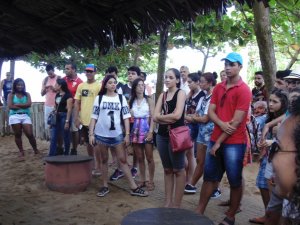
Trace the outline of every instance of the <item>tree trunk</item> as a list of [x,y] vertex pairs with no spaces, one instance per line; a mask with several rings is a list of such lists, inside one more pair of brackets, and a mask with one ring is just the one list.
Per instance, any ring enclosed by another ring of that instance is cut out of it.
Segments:
[[134,55],[133,66],[137,66],[138,65],[138,61],[141,54],[141,50],[139,44],[139,42],[138,42],[135,47],[135,51]]
[[270,93],[274,86],[274,80],[276,72],[276,62],[274,50],[274,45],[271,33],[270,17],[269,12],[269,8],[265,7],[262,1],[255,0],[253,5],[254,21],[254,28],[260,56],[261,64],[264,75],[265,84],[267,89],[268,93]]
[[165,65],[167,56],[168,39],[168,35],[169,27],[165,27],[160,33],[159,55],[158,61],[157,78],[156,89],[155,100],[156,102],[158,98],[161,93],[163,92],[164,82]]
[[202,68],[201,72],[204,73],[205,71],[206,66],[208,58],[209,58],[210,48],[211,47],[207,47],[206,52],[203,51],[205,50],[201,51],[203,53],[204,57]]
[[14,80],[15,70],[15,60],[10,60],[10,71],[12,79],[13,80]]

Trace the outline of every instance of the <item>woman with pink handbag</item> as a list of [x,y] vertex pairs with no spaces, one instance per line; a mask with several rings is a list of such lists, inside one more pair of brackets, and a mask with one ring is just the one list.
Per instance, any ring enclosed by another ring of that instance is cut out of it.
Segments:
[[156,139],[157,143],[157,147],[159,152],[164,170],[165,196],[165,200],[164,207],[175,208],[179,208],[183,197],[185,185],[185,151],[180,151],[174,152],[171,146],[171,140],[169,134],[169,130],[172,130],[176,128],[184,127],[184,111],[186,96],[185,92],[179,89],[180,85],[180,72],[176,69],[173,68],[166,71],[165,76],[165,84],[167,88],[167,92],[161,94],[158,99],[154,113],[154,121],[158,123],[159,127]]

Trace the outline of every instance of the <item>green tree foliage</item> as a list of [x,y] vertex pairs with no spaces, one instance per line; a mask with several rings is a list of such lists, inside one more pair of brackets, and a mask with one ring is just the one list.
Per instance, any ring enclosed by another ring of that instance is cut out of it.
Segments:
[[77,49],[70,47],[65,48],[63,51],[53,54],[47,55],[43,55],[33,52],[22,59],[30,63],[33,67],[41,69],[43,71],[48,63],[55,65],[58,69],[63,70],[66,62],[72,62],[76,63],[79,72],[83,72],[86,64],[91,63],[97,65],[100,76],[99,80],[104,76],[105,70],[110,66],[115,65],[119,70],[120,80],[124,82],[126,80],[127,70],[128,67],[134,65],[140,66],[142,70],[148,73],[152,73],[156,72],[158,55],[158,45],[159,39],[154,35],[147,39],[133,44],[128,43],[121,47],[111,48],[107,54],[103,55],[97,46],[93,49]]
[[[284,60],[286,63],[285,68],[290,69],[293,65],[295,63],[300,60],[300,0],[272,0],[270,2],[271,18],[273,38],[275,44],[276,58]],[[287,61],[283,59],[289,59]]]
[[[209,57],[214,57],[218,52],[222,51],[225,47],[226,43],[235,48],[239,46],[244,46],[250,41],[254,41],[253,30],[251,24],[248,20],[253,20],[252,14],[245,12],[234,10],[218,19],[216,18],[216,14],[212,13],[206,16],[198,16],[195,21],[191,24],[182,25],[180,22],[175,23],[172,29],[171,35],[174,45],[178,47],[189,45],[193,48],[197,49],[203,54],[204,58],[203,66],[201,71],[205,71],[206,63]],[[247,14],[247,20],[245,20],[244,15]]]

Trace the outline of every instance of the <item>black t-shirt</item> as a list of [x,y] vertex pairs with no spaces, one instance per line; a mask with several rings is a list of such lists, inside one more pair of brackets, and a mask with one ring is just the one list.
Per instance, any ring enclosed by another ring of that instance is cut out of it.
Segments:
[[[174,123],[172,124],[161,124],[159,125],[158,134],[162,136],[169,136],[168,127],[169,125],[171,129],[174,128],[185,125],[184,124],[184,111],[186,110],[183,110],[181,118]],[[168,114],[172,113],[175,109],[176,108],[178,92],[181,90],[179,88],[175,93],[173,97],[170,101],[166,101],[167,106],[167,110],[164,103],[164,101],[162,106],[163,114]]]
[[198,103],[201,97],[205,96],[205,95],[204,91],[201,90],[196,96],[188,98],[186,101],[186,114],[195,114]]
[[67,112],[67,100],[72,97],[70,93],[65,93],[62,97],[62,95],[59,94],[61,93],[57,93],[55,98],[55,102],[57,110],[57,112]]
[[124,84],[122,87],[123,94],[125,97],[128,102],[131,96],[131,87],[128,86],[128,84]]

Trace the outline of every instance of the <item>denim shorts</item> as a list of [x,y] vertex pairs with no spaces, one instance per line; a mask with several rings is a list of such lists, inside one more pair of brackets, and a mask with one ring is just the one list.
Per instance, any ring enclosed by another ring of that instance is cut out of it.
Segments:
[[193,142],[194,141],[197,139],[198,133],[199,127],[198,129],[199,125],[198,124],[190,123],[188,125],[190,131],[190,135]]
[[157,134],[156,139],[157,147],[162,163],[164,169],[172,169],[181,170],[185,168],[185,151],[174,153],[173,152],[170,145],[169,141],[169,137],[162,136]]
[[121,135],[120,135],[116,137],[110,138],[112,137],[104,137],[96,135],[95,136],[96,142],[97,144],[101,144],[109,147],[113,147],[118,145],[122,143],[123,143],[124,139],[124,137],[122,133]]
[[223,176],[224,172],[226,172],[229,183],[231,187],[240,187],[242,183],[242,176],[243,164],[244,156],[246,148],[246,144],[222,144],[218,150],[216,156],[210,155],[210,150],[215,142],[210,141],[207,149],[205,162],[204,175],[204,181],[220,182]]
[[210,122],[209,122],[205,124],[200,124],[199,127],[198,135],[196,141],[198,143],[208,146],[214,127],[214,123]]
[[265,173],[267,161],[267,157],[265,155],[260,163],[260,165],[258,173],[256,180],[256,186],[261,189],[268,189],[268,185],[267,180],[265,177]]

